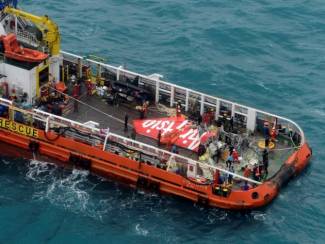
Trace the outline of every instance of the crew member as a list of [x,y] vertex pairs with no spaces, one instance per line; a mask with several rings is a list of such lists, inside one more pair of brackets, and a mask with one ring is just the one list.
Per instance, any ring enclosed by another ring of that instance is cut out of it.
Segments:
[[268,172],[268,168],[269,162],[268,154],[269,154],[267,149],[265,148],[263,151],[262,158],[264,159],[262,159],[265,173],[267,176]]
[[124,120],[124,132],[127,132],[128,130],[128,115],[129,114],[125,113]]
[[161,144],[161,130],[159,130],[158,133],[157,140],[157,144],[159,148]]
[[234,129],[234,120],[232,115],[229,121],[229,125],[230,129],[229,127],[229,132],[231,132],[232,133]]
[[221,148],[217,147],[217,150],[216,150],[214,155],[213,156],[214,161],[217,165],[221,156]]
[[231,167],[233,162],[233,158],[232,154],[228,154],[230,155],[227,157],[226,163],[226,167],[229,168]]
[[88,79],[86,82],[87,91],[87,95],[90,96],[92,95],[92,91],[93,87],[91,80],[92,79]]
[[202,144],[200,144],[198,148],[198,153],[197,151],[198,157],[199,157],[203,155],[204,153],[205,155],[206,150],[205,146]]
[[143,104],[139,110],[140,112],[140,119],[144,119],[147,113],[148,107],[148,102],[143,102]]
[[11,90],[11,95],[9,97],[10,100],[15,101],[17,99],[16,90],[14,89]]
[[242,187],[243,192],[244,191],[248,191],[250,187],[249,186],[248,182],[246,181],[245,181],[243,186]]
[[136,129],[135,131],[134,127],[131,133],[131,139],[134,140],[136,139]]
[[79,101],[78,100],[80,92],[80,85],[76,82],[74,82],[72,93],[72,97],[74,98],[74,112],[78,112],[79,108],[78,110],[78,105]]
[[251,170],[250,169],[246,164],[243,174],[244,177],[249,178],[251,174]]
[[268,148],[269,147],[270,133],[269,128],[269,124],[268,122],[264,122],[263,132],[265,141],[265,148]]
[[236,149],[233,149],[232,155],[233,157],[233,161],[235,162],[239,162],[239,157],[238,153]]
[[60,116],[62,116],[62,109],[61,109],[59,104],[58,102],[54,102],[52,108],[51,113],[52,111],[52,114]]
[[276,125],[274,124],[271,130],[270,135],[271,137],[271,141],[275,142],[276,140],[277,133],[276,130]]
[[268,148],[269,146],[270,138],[267,136],[266,135],[265,142],[265,148]]
[[201,125],[202,121],[202,117],[200,113],[201,112],[198,112],[197,119],[198,126],[199,125]]
[[[233,182],[233,175],[232,174],[228,174],[228,178],[227,181],[228,179],[228,184],[232,184]],[[229,172],[234,173],[234,168],[232,165],[229,170]]]
[[173,153],[178,154],[178,150],[176,144],[173,144],[171,151]]
[[260,171],[260,167],[257,165],[256,165],[253,170],[253,174],[254,180],[259,181],[260,181],[260,175],[261,177]]
[[181,116],[181,103],[179,100],[176,105],[176,115],[177,117]]

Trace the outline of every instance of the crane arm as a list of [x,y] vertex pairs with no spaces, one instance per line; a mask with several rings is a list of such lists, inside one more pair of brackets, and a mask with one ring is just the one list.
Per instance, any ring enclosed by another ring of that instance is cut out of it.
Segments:
[[40,30],[43,34],[43,40],[47,42],[50,50],[51,55],[59,55],[60,51],[60,36],[59,29],[55,22],[54,22],[47,16],[37,16],[26,12],[21,10],[10,7],[5,7],[4,12],[15,16],[23,18],[30,21],[36,25]]

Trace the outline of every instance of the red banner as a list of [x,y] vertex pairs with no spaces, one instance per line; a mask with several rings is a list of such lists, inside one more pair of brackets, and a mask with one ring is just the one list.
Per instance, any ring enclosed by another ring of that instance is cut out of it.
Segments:
[[172,117],[152,119],[138,120],[134,120],[133,123],[135,129],[137,133],[157,140],[159,129],[161,132],[161,144],[165,144],[169,145],[176,144],[177,146],[185,148],[196,152],[200,143],[204,143],[209,137],[214,135],[214,133],[208,131],[203,133],[200,139],[198,130],[191,121],[185,119],[185,118],[181,116],[179,117]]

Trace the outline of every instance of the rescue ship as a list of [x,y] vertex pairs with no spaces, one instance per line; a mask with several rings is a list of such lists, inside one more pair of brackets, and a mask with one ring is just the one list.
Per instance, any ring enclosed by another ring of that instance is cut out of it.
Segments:
[[105,63],[101,58],[93,56],[83,57],[60,50],[60,35],[58,27],[48,16],[37,16],[18,9],[16,1],[2,1],[0,19],[0,134],[1,154],[61,162],[68,167],[77,167],[105,177],[109,177],[135,188],[158,193],[168,194],[181,197],[203,205],[233,210],[253,209],[267,205],[278,195],[281,188],[294,176],[300,173],[308,165],[312,152],[299,125],[289,119],[221,98],[164,81],[160,74],[145,75],[130,71],[121,66],[116,66]]

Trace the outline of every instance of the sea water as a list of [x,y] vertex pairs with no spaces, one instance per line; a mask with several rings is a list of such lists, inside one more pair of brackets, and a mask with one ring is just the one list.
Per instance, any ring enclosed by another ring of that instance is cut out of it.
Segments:
[[59,24],[62,35],[62,49],[81,55],[94,55],[103,57],[110,62],[144,74],[159,73],[164,75],[164,79],[191,88],[232,100],[290,118],[299,123],[305,132],[314,154],[309,167],[283,189],[277,199],[268,207],[245,214],[231,212],[218,209],[205,209],[190,202],[170,197],[138,192],[80,170],[68,170],[56,165],[44,162],[2,158],[0,164],[0,243],[245,243],[324,243],[325,233],[325,175],[324,162],[325,156],[325,3],[320,0],[273,1],[259,0],[186,0],[92,0],[32,1],[24,0],[19,3],[25,10],[40,15],[47,14]]

